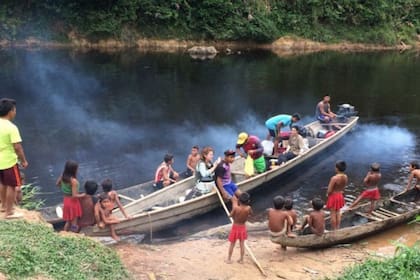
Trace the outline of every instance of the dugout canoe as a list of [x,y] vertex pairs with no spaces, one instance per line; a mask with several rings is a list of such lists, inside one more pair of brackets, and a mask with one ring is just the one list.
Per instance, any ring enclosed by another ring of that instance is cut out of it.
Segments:
[[[342,218],[342,228],[335,231],[328,231],[319,236],[314,234],[303,235],[299,235],[295,238],[290,238],[285,235],[277,236],[269,236],[272,242],[285,246],[303,248],[324,248],[339,244],[343,244],[362,239],[362,238],[395,226],[408,221],[420,213],[420,201],[417,196],[416,190],[409,190],[411,191],[401,193],[388,200],[383,201],[372,213],[371,215],[367,215],[365,211],[368,209],[369,205],[345,212]],[[331,228],[327,219],[326,224],[327,229]]]
[[[191,177],[180,182],[150,194],[142,198],[132,201],[125,205],[125,210],[133,219],[125,220],[119,210],[113,212],[116,216],[122,219],[120,223],[115,225],[117,234],[151,233],[168,227],[178,222],[206,213],[215,208],[220,207],[220,203],[218,199],[217,195],[214,191],[191,199],[185,200],[186,195],[193,189],[196,183],[195,178]],[[251,191],[275,178],[322,151],[340,139],[355,127],[358,120],[357,116],[348,117],[345,122],[330,124],[340,128],[336,133],[327,138],[318,138],[318,132],[325,130],[325,126],[317,121],[304,125],[309,133],[307,137],[309,145],[309,149],[304,153],[300,155],[280,166],[274,166],[269,170],[263,173],[247,178],[243,172],[245,161],[242,157],[237,157],[231,167],[233,181],[235,182],[242,191]],[[101,230],[94,226],[86,228],[82,231],[89,235],[108,235],[108,229]]]

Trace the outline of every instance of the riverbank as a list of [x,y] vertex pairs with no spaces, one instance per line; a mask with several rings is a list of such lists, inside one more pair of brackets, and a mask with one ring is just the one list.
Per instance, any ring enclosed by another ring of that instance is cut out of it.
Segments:
[[67,48],[84,51],[93,50],[98,50],[102,52],[110,52],[121,51],[127,49],[135,49],[141,52],[150,52],[185,53],[194,46],[214,47],[220,53],[232,54],[243,51],[258,50],[268,50],[273,52],[280,56],[287,56],[297,54],[301,54],[324,51],[354,52],[381,51],[393,51],[420,50],[420,35],[415,43],[411,45],[407,45],[403,43],[396,45],[367,44],[346,42],[334,43],[323,43],[297,37],[285,36],[271,43],[242,42],[236,41],[208,41],[174,40],[140,39],[129,43],[112,39],[95,42],[69,34],[69,43],[64,43],[40,40],[32,37],[21,41],[16,41],[0,40],[0,48],[23,48],[27,49],[46,48],[54,49]]
[[[265,232],[250,232],[248,241],[249,245],[268,277],[264,278],[247,253],[244,264],[237,263],[225,264],[229,244],[226,239],[204,237],[206,233],[201,233],[202,238],[167,244],[149,245],[137,245],[120,243],[114,247],[126,266],[130,273],[136,279],[183,279],[187,280],[204,279],[298,279],[307,280],[331,278],[339,276],[346,268],[364,261],[369,258],[383,259],[394,255],[396,247],[390,240],[394,240],[411,246],[418,240],[417,236],[420,232],[420,226],[410,225],[402,225],[393,229],[358,242],[321,250],[309,250],[290,248],[285,251],[281,250],[279,245],[272,243]],[[209,231],[210,236],[217,230],[221,236],[226,234],[229,227],[223,227]],[[238,245],[234,248],[233,260],[237,260],[239,256],[239,249]]]
[[[403,225],[361,241],[321,250],[307,250],[290,248],[286,251],[281,250],[279,245],[270,242],[264,224],[250,226],[248,244],[268,277],[264,278],[250,257],[246,253],[244,264],[235,263],[229,264],[225,263],[228,247],[228,243],[226,237],[230,228],[230,224],[215,228],[187,237],[187,239],[169,243],[149,244],[136,244],[123,241],[109,247],[117,253],[132,279],[162,280],[181,279],[189,280],[202,279],[255,279],[321,279],[338,276],[349,266],[362,262],[368,258],[374,257],[378,259],[393,256],[396,246],[389,240],[396,240],[401,243],[411,246],[417,241],[420,230],[420,225]],[[18,212],[23,214],[24,218],[32,223],[41,224],[49,227],[37,212],[19,209]],[[87,241],[81,234],[59,233],[63,237],[75,237],[82,238]],[[238,259],[239,251],[238,245],[234,251],[233,260]],[[34,279],[55,279],[38,275]],[[23,244],[32,244],[30,240],[23,240]],[[31,235],[36,236],[40,232],[35,232]],[[32,261],[28,261],[27,265],[32,265]],[[0,275],[0,279],[5,279],[4,275]],[[0,267],[0,271],[4,271],[4,267]]]

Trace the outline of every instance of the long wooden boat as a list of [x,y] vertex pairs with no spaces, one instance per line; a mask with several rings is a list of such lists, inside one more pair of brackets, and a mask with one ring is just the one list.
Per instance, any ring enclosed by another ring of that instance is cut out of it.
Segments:
[[[196,181],[193,176],[182,181],[129,203],[125,205],[125,210],[132,218],[128,220],[123,218],[119,210],[115,211],[115,215],[122,219],[115,227],[118,234],[146,233],[161,230],[180,221],[208,212],[213,209],[220,206],[217,194],[214,191],[191,199],[185,200],[186,195],[194,188]],[[235,182],[242,191],[250,191],[273,179],[301,163],[317,154],[346,135],[357,123],[358,119],[357,115],[347,118],[346,122],[330,124],[341,127],[336,133],[327,138],[321,138],[317,137],[317,133],[325,129],[324,125],[316,121],[305,126],[310,135],[307,137],[309,145],[309,149],[304,153],[294,158],[280,166],[274,166],[269,170],[263,173],[247,178],[243,172],[245,161],[242,157],[237,157],[231,167],[233,181]],[[103,235],[108,234],[107,230],[100,230],[96,227],[91,227],[84,230],[87,235]]]
[[[153,186],[155,181],[151,180],[146,182],[128,187],[118,190],[119,198],[122,204],[125,205],[131,202],[135,201],[140,198],[146,196],[155,191]],[[39,210],[43,218],[48,222],[52,224],[59,224],[64,222],[61,216],[56,212],[60,212],[60,208],[62,208],[62,203],[59,204],[42,208]],[[182,184],[184,181],[184,179],[189,177],[186,172],[182,172],[180,176],[182,180],[174,184],[174,186],[177,184]]]
[[[321,235],[310,234],[306,235],[299,235],[295,238],[290,238],[285,235],[277,236],[271,236],[271,241],[278,244],[285,246],[304,248],[323,248],[332,246],[338,244],[342,244],[354,241],[375,233],[408,221],[420,213],[420,201],[416,190],[411,190],[399,194],[386,201],[369,215],[364,212],[369,206],[362,207],[349,212],[344,213],[342,219],[342,228],[335,231],[327,231]],[[330,227],[328,219],[326,222],[327,229]]]

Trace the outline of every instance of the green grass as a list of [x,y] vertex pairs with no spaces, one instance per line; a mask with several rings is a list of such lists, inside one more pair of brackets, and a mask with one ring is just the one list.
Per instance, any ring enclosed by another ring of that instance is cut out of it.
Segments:
[[44,200],[40,200],[36,198],[40,188],[31,184],[25,184],[27,185],[22,185],[21,189],[22,191],[22,201],[21,201],[19,206],[22,208],[29,210],[39,210],[44,204]]
[[87,238],[61,236],[57,234],[50,228],[41,224],[35,224],[24,221],[0,221],[0,272],[4,274],[10,279],[21,279],[38,275],[42,275],[52,279],[129,279],[128,274],[117,255],[112,249],[106,247],[99,243]]
[[393,258],[385,259],[386,260],[369,259],[362,264],[353,266],[345,271],[342,276],[334,279],[339,280],[367,279],[372,280],[416,280],[420,279],[420,243],[416,243],[412,248],[404,245],[398,245],[396,254]]

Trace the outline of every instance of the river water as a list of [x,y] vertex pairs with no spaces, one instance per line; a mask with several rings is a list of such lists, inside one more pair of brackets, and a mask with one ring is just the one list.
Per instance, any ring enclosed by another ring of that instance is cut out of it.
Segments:
[[[356,129],[326,151],[252,193],[254,220],[262,220],[273,196],[279,194],[293,197],[296,207],[300,211],[309,207],[308,202],[315,195],[324,195],[329,178],[334,174],[334,162],[339,159],[347,160],[350,182],[349,193],[358,194],[362,180],[370,164],[375,161],[381,163],[383,176],[382,185],[384,197],[401,190],[406,181],[409,161],[419,159],[420,117],[420,56],[415,53],[382,52],[370,53],[345,53],[326,52],[283,58],[269,52],[245,52],[233,55],[219,55],[213,60],[194,60],[186,54],[144,53],[133,51],[103,53],[95,51],[2,49],[0,53],[0,96],[15,98],[18,103],[16,122],[22,134],[24,146],[30,166],[25,172],[28,182],[40,186],[45,205],[53,205],[63,199],[54,184],[66,160],[73,159],[80,163],[79,176],[81,183],[88,179],[100,181],[111,177],[117,189],[152,179],[156,168],[166,152],[175,154],[175,170],[185,170],[185,161],[192,146],[197,144],[201,146],[210,145],[216,149],[216,155],[222,155],[223,150],[234,147],[237,134],[242,131],[265,137],[264,120],[275,114],[299,112],[303,117],[302,123],[309,123],[313,118],[315,105],[325,93],[331,94],[333,110],[338,104],[351,103],[359,111],[360,121]],[[165,233],[170,236],[188,233],[228,222],[219,208],[198,220],[187,221]]]

